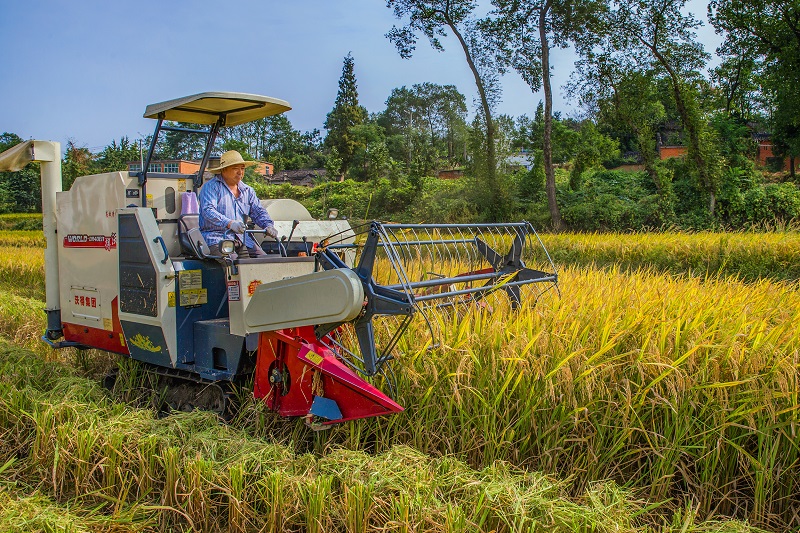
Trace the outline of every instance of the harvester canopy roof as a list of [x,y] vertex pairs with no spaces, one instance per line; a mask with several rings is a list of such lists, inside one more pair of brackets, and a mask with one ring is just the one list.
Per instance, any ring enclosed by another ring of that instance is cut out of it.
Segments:
[[286,101],[270,97],[252,94],[228,92],[206,92],[198,94],[149,105],[148,104],[143,117],[156,119],[163,118],[170,121],[210,125],[216,123],[220,117],[225,116],[225,126],[233,126],[249,122],[290,110],[291,106]]

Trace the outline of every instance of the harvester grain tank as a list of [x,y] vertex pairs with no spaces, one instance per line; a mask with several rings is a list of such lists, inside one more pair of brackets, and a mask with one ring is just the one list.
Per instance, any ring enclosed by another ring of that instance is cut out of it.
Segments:
[[[229,391],[253,377],[254,395],[283,416],[301,416],[314,428],[356,419],[400,412],[404,408],[393,400],[393,364],[396,347],[414,316],[432,310],[480,306],[488,310],[499,295],[515,308],[523,302],[522,289],[536,287],[537,294],[557,285],[555,268],[531,225],[525,222],[506,224],[386,224],[374,221],[355,227],[340,219],[315,220],[300,204],[291,200],[264,200],[280,236],[273,241],[259,227],[247,230],[268,254],[265,258],[231,259],[232,243],[222,243],[222,256],[212,257],[197,225],[196,194],[210,176],[206,171],[219,130],[290,110],[287,101],[244,93],[208,92],[147,106],[144,116],[158,121],[141,171],[114,172],[78,177],[69,191],[61,191],[60,144],[47,141],[28,141],[0,154],[0,170],[15,171],[32,161],[41,162],[44,230],[47,241],[45,265],[47,328],[42,338],[54,348],[97,348],[137,360],[165,383],[167,402],[175,409],[207,408],[224,415],[230,411]],[[168,130],[206,137],[206,145],[198,173],[190,174],[148,172],[159,135]]]

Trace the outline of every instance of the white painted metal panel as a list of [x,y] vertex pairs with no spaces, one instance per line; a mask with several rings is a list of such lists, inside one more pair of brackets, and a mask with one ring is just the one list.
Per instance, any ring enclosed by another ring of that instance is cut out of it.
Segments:
[[[79,177],[69,191],[57,192],[58,259],[60,278],[60,298],[63,321],[112,331],[112,303],[118,294],[117,210],[125,205],[125,191],[127,171]],[[86,295],[95,294],[94,299],[86,300]]]
[[[229,311],[230,315],[230,330],[232,334],[243,336],[257,331],[250,331],[245,322],[245,312],[258,286],[280,280],[292,278],[314,272],[315,262],[313,257],[305,258],[276,258],[258,259],[247,261],[238,265],[238,274],[230,276],[228,283]],[[288,301],[283,304],[289,306],[294,302]]]
[[[156,271],[157,316],[153,317],[136,314],[120,312],[120,320],[127,321],[161,327],[166,341],[171,361],[174,367],[177,361],[177,344],[176,315],[174,306],[169,306],[169,292],[175,292],[175,284],[176,274],[171,260],[167,258],[166,262],[162,262],[165,258],[165,254],[157,238],[161,235],[159,227],[151,210],[146,208],[127,208],[119,210],[119,214],[128,214],[135,213],[152,264]],[[117,266],[115,273],[119,271]]]

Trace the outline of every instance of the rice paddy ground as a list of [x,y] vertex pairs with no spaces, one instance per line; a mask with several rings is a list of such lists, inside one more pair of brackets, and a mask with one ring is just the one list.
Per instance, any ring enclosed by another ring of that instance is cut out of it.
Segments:
[[[543,236],[560,269],[562,297],[550,295],[514,314],[504,306],[433,318],[442,333],[434,350],[424,325],[416,323],[399,348],[398,399],[408,410],[399,416],[344,425],[325,433],[312,433],[299,423],[283,421],[256,404],[250,404],[231,425],[223,426],[205,412],[157,418],[135,390],[138,378],[134,365],[122,365],[130,387],[110,394],[97,387],[98,377],[115,360],[100,352],[49,351],[38,339],[44,326],[42,243],[33,232],[0,232],[0,334],[6,339],[0,347],[0,530],[23,531],[678,531],[783,531],[800,529],[800,454],[797,435],[800,364],[800,295],[790,264],[800,246],[797,234],[706,234],[635,236],[635,241],[595,236]],[[727,267],[666,268],[671,264],[688,265],[719,247],[726,241]],[[781,276],[746,276],[741,265],[784,265]],[[557,257],[569,249],[572,266]],[[635,257],[668,258],[637,263]]]

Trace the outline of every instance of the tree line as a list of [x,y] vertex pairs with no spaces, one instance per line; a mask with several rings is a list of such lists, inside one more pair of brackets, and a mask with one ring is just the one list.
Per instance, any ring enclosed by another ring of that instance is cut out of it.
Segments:
[[[708,6],[709,19],[725,41],[716,51],[720,64],[707,72],[711,56],[695,37],[700,21],[686,11],[685,0],[492,0],[490,10],[479,15],[476,0],[387,0],[387,6],[401,22],[385,34],[403,58],[411,58],[420,38],[441,52],[448,37],[473,74],[479,99],[471,119],[465,96],[454,86],[427,83],[393,89],[380,112],[370,113],[359,103],[354,57],[345,56],[336,100],[324,123],[325,131],[298,132],[283,114],[221,131],[218,146],[274,163],[277,169],[326,168],[327,182],[352,180],[354,192],[362,182],[388,203],[376,205],[375,216],[497,220],[524,217],[554,229],[635,229],[666,226],[690,227],[735,226],[800,217],[800,195],[795,184],[794,160],[800,152],[800,98],[797,86],[800,58],[800,7],[787,0],[762,5],[738,0],[712,0]],[[63,166],[67,185],[77,175],[124,168],[124,162],[140,159],[140,146],[124,137],[95,154],[69,141]],[[531,113],[517,118],[495,113],[502,96],[500,76],[515,71],[531,88]],[[157,158],[198,159],[203,149],[196,138],[169,131],[156,146]],[[755,167],[756,134],[769,134],[779,171],[785,157],[791,162],[788,175],[766,173]],[[567,90],[576,107],[567,118],[553,110],[551,77],[555,69],[571,68]],[[551,49],[572,47],[580,57],[574,66],[552,64]],[[685,159],[661,161],[658,144],[685,145]],[[431,179],[442,169],[459,169],[463,179],[442,184]],[[510,163],[510,156],[521,151],[529,156],[533,169],[523,171]],[[420,198],[452,206],[452,210],[426,209],[419,205]],[[642,170],[628,174],[605,170],[628,163]],[[0,186],[0,209],[14,207],[13,201]]]

